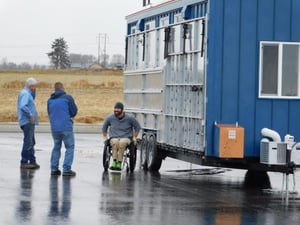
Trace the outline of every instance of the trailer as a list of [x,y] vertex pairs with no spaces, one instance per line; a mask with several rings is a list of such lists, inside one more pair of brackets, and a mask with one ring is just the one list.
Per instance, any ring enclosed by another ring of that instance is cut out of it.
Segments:
[[298,146],[295,140],[300,140],[300,126],[299,122],[300,104],[300,25],[300,1],[296,0],[170,0],[157,5],[148,6],[137,12],[127,16],[126,54],[124,76],[124,99],[126,111],[135,115],[142,127],[140,139],[141,163],[144,169],[159,171],[163,158],[170,157],[201,165],[235,168],[263,171],[274,171],[286,173],[293,173],[300,163]]

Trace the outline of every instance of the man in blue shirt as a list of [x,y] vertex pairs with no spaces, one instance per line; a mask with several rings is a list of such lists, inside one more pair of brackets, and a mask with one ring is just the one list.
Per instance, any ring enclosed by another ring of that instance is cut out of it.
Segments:
[[71,168],[73,162],[74,154],[74,145],[73,123],[72,118],[76,116],[77,112],[77,107],[74,100],[72,96],[67,94],[64,90],[64,85],[60,82],[56,82],[54,86],[55,90],[51,95],[48,101],[47,108],[49,118],[50,122],[52,135],[54,143],[51,156],[51,175],[61,175],[61,171],[59,169],[59,161],[61,153],[61,146],[63,141],[66,149],[65,154],[63,165],[63,176],[75,176],[76,174]]
[[36,162],[34,146],[35,144],[35,136],[34,138],[35,131],[35,127],[38,123],[38,115],[36,109],[35,102],[34,102],[36,90],[37,82],[34,78],[28,78],[25,83],[25,87],[19,94],[18,98],[17,111],[19,124],[24,134],[22,151],[21,152],[21,169],[38,169],[40,166]]
[[107,141],[107,132],[109,127],[109,132],[110,144],[112,148],[112,153],[113,161],[112,165],[109,169],[116,170],[121,170],[124,152],[127,146],[130,144],[131,140],[136,144],[136,139],[138,135],[141,128],[139,123],[134,117],[129,115],[124,112],[124,106],[121,102],[117,102],[114,107],[114,114],[109,115],[106,119],[103,125],[102,129],[104,140]]

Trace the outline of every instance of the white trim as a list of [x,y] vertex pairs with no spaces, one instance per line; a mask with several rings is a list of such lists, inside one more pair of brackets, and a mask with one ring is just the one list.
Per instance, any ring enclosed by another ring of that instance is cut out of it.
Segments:
[[260,41],[261,44],[271,44],[269,45],[281,44],[296,45],[300,45],[300,42],[287,42],[273,41]]
[[[300,42],[286,42],[260,41],[259,56],[259,83],[258,98],[267,99],[300,99]],[[283,49],[283,45],[294,45],[298,46],[298,89],[297,96],[283,96],[282,93],[282,75]],[[277,71],[278,75],[277,79],[277,94],[264,94],[262,93],[263,79],[263,63],[264,65],[263,58],[264,54],[263,53],[263,46],[267,46],[265,45],[273,45],[278,46],[278,66]]]
[[150,32],[158,30],[164,29],[168,27],[175,27],[182,24],[189,24],[195,21],[200,21],[206,18],[206,16],[201,16],[203,17],[199,17],[192,19],[188,20],[184,20],[180,22],[176,23],[175,22],[171,24],[163,26],[156,27],[152,29],[147,30],[145,29],[144,31],[136,30],[136,32],[132,34],[127,35],[127,37],[129,37],[141,34]]
[[122,92],[125,94],[160,94],[164,91],[161,89],[150,89],[146,90],[138,89],[132,89],[128,90],[126,89]]
[[262,85],[262,73],[263,57],[263,44],[264,43],[260,42],[259,58],[259,85],[258,96],[261,97]]
[[132,75],[150,74],[155,74],[162,73],[163,69],[164,68],[158,67],[156,68],[150,68],[144,69],[134,70],[130,70],[124,71],[123,75],[129,76]]
[[298,86],[297,95],[300,96],[300,46],[299,44],[298,51]]
[[277,77],[278,75],[277,80],[277,96],[283,97],[282,94],[282,71],[283,49],[283,45],[280,43],[279,42],[278,49],[278,62]]
[[262,95],[258,97],[261,99],[287,99],[296,100],[300,100],[300,96],[278,96],[274,95],[274,96],[269,95],[263,96],[265,95]]

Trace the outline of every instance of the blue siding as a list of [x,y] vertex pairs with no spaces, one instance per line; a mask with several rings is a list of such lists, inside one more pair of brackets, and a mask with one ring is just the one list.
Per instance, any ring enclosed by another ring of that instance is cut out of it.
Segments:
[[276,26],[275,29],[275,33],[274,35],[276,40],[290,40],[291,34],[291,1],[283,0],[278,0],[276,1],[275,2],[275,14],[274,18]]
[[254,133],[255,124],[251,121],[247,115],[255,115],[255,99],[257,95],[257,87],[258,81],[257,77],[253,76],[256,72],[258,62],[255,58],[245,57],[246,56],[254,55],[258,54],[257,44],[256,40],[257,32],[257,0],[251,1],[241,1],[241,22],[242,26],[240,28],[240,52],[239,75],[239,99],[238,101],[240,105],[239,109],[238,118],[239,123],[249,129],[245,129],[245,146],[247,146],[247,151],[244,152],[246,157],[250,156],[254,154],[254,143],[250,140],[254,140],[255,131]]
[[[300,131],[299,133],[300,128],[299,119],[300,105],[299,101],[293,101],[289,103],[289,132],[294,135],[296,140],[299,141],[300,139]],[[292,9],[291,18],[291,40],[294,41],[299,41],[300,39],[300,29],[299,27],[300,15],[299,11],[300,7],[300,1],[298,0],[292,0],[291,3],[291,11]]]
[[292,13],[291,18],[291,40],[294,41],[298,41],[300,38],[300,31],[299,27],[300,15],[299,11],[300,5],[300,1],[298,0],[292,0],[291,3],[291,7]]
[[282,137],[288,133],[295,135],[296,140],[300,140],[300,125],[295,124],[298,120],[300,109],[300,100],[268,99],[258,99],[259,53],[259,41],[300,41],[300,27],[298,23],[300,20],[300,0],[210,0],[210,18],[208,26],[208,61],[207,84],[207,95],[208,99],[207,108],[207,149],[206,154],[209,156],[216,156],[214,149],[213,142],[214,122],[223,123],[234,123],[238,121],[240,125],[245,128],[245,157],[259,157],[259,144],[261,137],[260,131],[264,126],[273,129],[279,132]]
[[[239,50],[240,35],[236,30],[240,30],[240,1],[232,0],[225,0],[226,4],[224,6],[224,15],[223,26],[227,29],[224,29],[223,34],[223,50],[224,48],[223,57],[223,68],[221,73],[222,75],[222,91],[221,96],[227,97],[225,98],[230,100],[228,101],[222,101],[221,112],[221,121],[226,121],[230,122],[233,121],[237,121],[238,109],[239,76],[235,76],[239,73],[239,57],[240,59]],[[231,113],[225,113],[229,111]]]
[[210,1],[210,14],[219,16],[210,16],[209,22],[208,37],[208,60],[207,87],[207,110],[206,117],[207,121],[206,126],[207,148],[206,155],[216,155],[219,153],[213,148],[214,126],[214,121],[219,122],[221,119],[221,112],[222,98],[220,98],[220,93],[222,89],[222,82],[223,52],[223,13],[223,1]]

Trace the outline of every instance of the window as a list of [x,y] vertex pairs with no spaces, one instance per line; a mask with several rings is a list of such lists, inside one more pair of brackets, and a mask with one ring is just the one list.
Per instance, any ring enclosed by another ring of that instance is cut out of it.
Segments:
[[300,43],[288,42],[260,42],[260,66],[259,83],[260,81],[259,90],[259,97],[264,98],[300,98],[300,50]]

